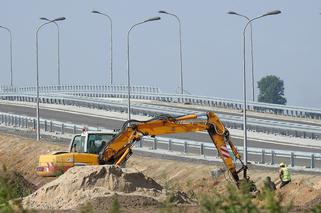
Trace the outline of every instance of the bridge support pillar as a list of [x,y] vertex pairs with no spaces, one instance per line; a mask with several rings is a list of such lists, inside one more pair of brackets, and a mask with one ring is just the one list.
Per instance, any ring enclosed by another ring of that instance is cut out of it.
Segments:
[[49,131],[52,132],[53,132],[53,125],[52,121],[50,121],[49,126]]
[[157,138],[154,138],[153,145],[153,150],[156,150],[157,148]]
[[33,129],[36,129],[36,119],[33,119]]
[[188,145],[186,141],[184,143],[184,153],[187,154],[188,152]]
[[261,163],[264,164],[265,164],[265,151],[266,150],[262,149],[261,158]]
[[311,154],[311,162],[310,166],[311,168],[315,168],[315,158],[314,154]]
[[44,123],[44,131],[47,131],[47,120],[45,120]]
[[295,156],[293,152],[291,152],[291,158],[290,156],[291,160],[290,158],[291,162],[291,167],[294,167],[295,163]]
[[200,155],[204,155],[204,144],[202,142],[200,145]]

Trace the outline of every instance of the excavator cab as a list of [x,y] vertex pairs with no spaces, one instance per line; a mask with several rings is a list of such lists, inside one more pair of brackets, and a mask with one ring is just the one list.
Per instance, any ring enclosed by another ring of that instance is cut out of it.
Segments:
[[70,143],[69,148],[69,152],[55,152],[48,155],[41,155],[39,158],[39,162],[38,166],[36,170],[37,175],[42,176],[58,176],[66,171],[70,168],[74,166],[99,165],[98,154],[106,146],[111,142],[116,133],[113,131],[83,131],[82,133],[74,136]]
[[69,150],[69,152],[88,153],[93,154],[97,154],[107,145],[108,145],[115,135],[116,133],[112,131],[102,131],[104,132],[98,131],[85,131],[81,134],[78,134],[74,136],[70,143]]

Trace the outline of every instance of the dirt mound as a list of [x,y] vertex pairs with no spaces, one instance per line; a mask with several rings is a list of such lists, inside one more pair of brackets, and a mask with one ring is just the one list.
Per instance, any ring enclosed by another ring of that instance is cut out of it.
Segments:
[[30,209],[76,209],[83,205],[90,203],[96,207],[99,205],[100,209],[108,209],[112,201],[114,195],[116,195],[119,202],[122,207],[140,207],[144,206],[157,205],[164,200],[166,197],[162,186],[157,183],[151,178],[147,177],[142,173],[132,169],[122,169],[116,166],[104,166],[97,166],[75,167],[71,168],[64,174],[55,180],[45,185],[29,196],[23,199],[23,206]]
[[[321,198],[320,194],[320,190],[317,189],[312,186],[308,186],[308,185],[305,180],[301,179],[294,179],[288,184],[282,188],[277,190],[277,191],[276,195],[284,201],[284,203],[291,203],[292,201],[293,206],[299,206],[312,207],[320,203],[320,198]],[[304,199],[302,199],[302,196],[304,196]],[[290,194],[292,196],[287,196]]]

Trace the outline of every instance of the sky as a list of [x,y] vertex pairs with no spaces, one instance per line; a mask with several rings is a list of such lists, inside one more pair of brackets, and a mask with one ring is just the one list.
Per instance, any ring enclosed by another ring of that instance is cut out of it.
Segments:
[[[194,95],[243,100],[243,29],[247,20],[226,13],[232,10],[252,18],[273,10],[282,10],[280,15],[264,17],[253,22],[254,70],[256,82],[266,75],[275,75],[284,81],[287,105],[321,108],[321,93],[320,89],[321,73],[321,1],[285,0],[166,0],[159,1],[151,0],[39,0],[1,0],[0,25],[10,28],[13,34],[13,86],[36,86],[36,30],[43,22],[40,17],[54,18],[64,16],[67,20],[59,22],[60,32],[61,80],[63,84],[109,84],[110,36],[110,25],[107,18],[90,12],[95,9],[111,16],[113,23],[113,68],[115,84],[127,84],[127,33],[131,26],[152,17],[160,16],[161,20],[142,24],[134,28],[130,33],[130,63],[131,85],[148,85],[158,87],[165,93],[177,93],[180,82],[180,69],[178,25],[174,17],[158,14],[159,9],[175,14],[180,18],[182,26],[182,50],[184,89]],[[44,26],[39,32],[39,85],[50,85],[57,84],[57,40],[56,27],[52,24]],[[9,37],[7,32],[0,29],[0,85],[8,85],[10,81]],[[246,54],[248,99],[252,100],[251,93],[252,89],[251,78],[249,34],[247,34]],[[257,87],[254,93],[258,94]]]

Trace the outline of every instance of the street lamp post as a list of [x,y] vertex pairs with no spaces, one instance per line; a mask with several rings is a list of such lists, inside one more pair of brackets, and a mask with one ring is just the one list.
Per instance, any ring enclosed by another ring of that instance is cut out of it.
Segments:
[[[254,84],[255,86],[254,69],[254,56],[253,51],[254,53],[253,48],[253,34],[252,21],[250,24],[250,34],[251,56],[251,68],[252,84],[252,100],[254,103],[255,99],[255,88]],[[248,20],[246,21],[250,21],[250,18],[244,15],[237,13],[233,11],[229,11],[228,14],[235,15],[242,17],[246,19]]]
[[0,28],[2,28],[9,32],[10,38],[10,85],[12,88],[13,84],[13,64],[12,60],[13,62],[12,57],[12,34],[10,29],[6,27],[2,26],[0,26]]
[[128,120],[132,119],[131,118],[130,100],[130,59],[129,61],[130,57],[129,40],[129,35],[132,29],[137,26],[144,23],[154,21],[162,19],[159,17],[153,17],[141,22],[135,24],[131,26],[127,33],[127,72],[128,90]]
[[41,140],[40,139],[40,124],[39,107],[39,71],[38,48],[38,33],[40,29],[46,25],[51,23],[53,22],[65,20],[65,17],[61,17],[54,19],[43,24],[38,27],[36,33],[36,87],[37,99],[36,114],[37,120],[36,133],[37,141]]
[[243,119],[243,123],[244,137],[243,152],[244,160],[244,164],[247,165],[247,129],[246,106],[246,68],[245,51],[246,53],[245,44],[246,44],[245,35],[246,29],[250,23],[257,19],[267,16],[280,14],[282,12],[278,10],[274,10],[274,11],[269,12],[262,15],[249,20],[246,24],[243,31],[243,96],[244,100]]
[[113,53],[112,44],[112,20],[110,16],[104,13],[94,10],[93,9],[92,13],[99,14],[105,16],[109,20],[110,24],[110,83],[113,84],[113,60],[112,51]]
[[167,12],[163,10],[160,10],[159,13],[170,15],[174,17],[175,17],[178,22],[179,26],[179,41],[180,57],[180,83],[181,93],[183,96],[184,91],[183,84],[183,72],[182,55],[182,47],[181,30],[181,22],[178,16],[174,14]]
[[57,73],[58,71],[57,75],[57,79],[58,85],[60,88],[61,82],[61,76],[60,59],[60,30],[59,26],[56,22],[44,17],[42,17],[39,19],[47,21],[51,23],[54,23],[57,29]]

